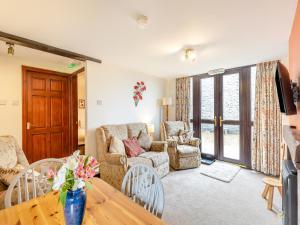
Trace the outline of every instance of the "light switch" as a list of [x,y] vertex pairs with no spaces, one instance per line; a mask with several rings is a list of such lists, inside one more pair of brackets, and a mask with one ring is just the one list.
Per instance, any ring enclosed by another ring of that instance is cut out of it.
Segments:
[[101,106],[102,104],[102,100],[97,100],[97,105]]
[[4,99],[1,100],[0,98],[0,106],[4,106],[7,105],[7,100],[2,100]]

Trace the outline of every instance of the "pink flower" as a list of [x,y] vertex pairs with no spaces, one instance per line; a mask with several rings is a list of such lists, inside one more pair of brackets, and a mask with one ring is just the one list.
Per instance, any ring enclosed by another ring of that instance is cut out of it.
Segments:
[[141,81],[141,84],[144,85],[144,83],[145,82]]
[[50,168],[48,171],[48,175],[47,173],[48,179],[50,179],[54,178],[54,177],[56,174],[53,169]]
[[81,161],[78,165],[78,166],[75,171],[75,176],[79,178],[84,179],[86,176],[84,169],[83,163]]
[[93,168],[94,167],[98,165],[98,163],[96,159],[97,158],[91,157],[90,164]]
[[86,178],[91,178],[95,176],[95,170],[90,167],[87,167],[86,170]]

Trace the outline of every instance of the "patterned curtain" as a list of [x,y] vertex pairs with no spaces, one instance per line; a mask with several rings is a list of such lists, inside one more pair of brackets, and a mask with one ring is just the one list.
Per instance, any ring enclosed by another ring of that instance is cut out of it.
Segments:
[[265,173],[265,174],[277,176],[280,172],[280,148],[282,137],[282,117],[280,112],[278,99],[275,81],[275,77],[277,61],[272,61],[258,64],[257,67],[256,81],[255,100],[254,132],[252,150],[252,169]]
[[182,78],[177,78],[176,81],[176,120],[185,122],[188,124],[189,124],[190,110],[191,106],[190,105],[190,79],[189,77],[186,77]]

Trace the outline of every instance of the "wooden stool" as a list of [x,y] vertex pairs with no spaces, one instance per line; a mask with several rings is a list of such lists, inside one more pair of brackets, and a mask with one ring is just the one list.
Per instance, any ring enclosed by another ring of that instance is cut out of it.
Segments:
[[279,179],[277,178],[271,177],[267,177],[263,178],[263,182],[265,183],[265,187],[263,192],[262,193],[262,197],[267,200],[267,208],[270,210],[272,210],[273,200],[274,188],[277,188],[282,198],[282,176],[281,172],[282,166],[282,162],[285,158],[285,154],[286,150],[287,147],[285,143],[283,143],[281,144],[280,153],[280,163],[281,161],[280,168],[280,174]]
[[270,210],[272,210],[273,200],[274,188],[277,188],[279,192],[281,195],[282,197],[282,184],[280,179],[271,177],[266,177],[262,179],[265,184],[265,187],[263,193],[262,192],[262,197],[267,200],[267,208]]

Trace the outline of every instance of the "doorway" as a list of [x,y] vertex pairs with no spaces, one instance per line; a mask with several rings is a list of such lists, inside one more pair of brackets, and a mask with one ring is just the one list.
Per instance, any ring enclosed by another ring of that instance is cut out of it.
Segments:
[[70,74],[30,67],[22,66],[23,80],[23,115],[22,119],[23,137],[23,149],[29,162],[31,163],[46,158],[61,158],[70,155],[74,150],[78,149],[78,124],[77,120],[78,116],[77,97],[77,72]]
[[253,123],[254,95],[256,67],[251,66],[227,70],[223,75],[210,76],[206,74],[193,77],[193,128],[196,136],[201,139],[201,151],[205,154],[212,155],[217,159],[229,162],[237,163],[245,166],[250,167],[251,157],[251,130]]

